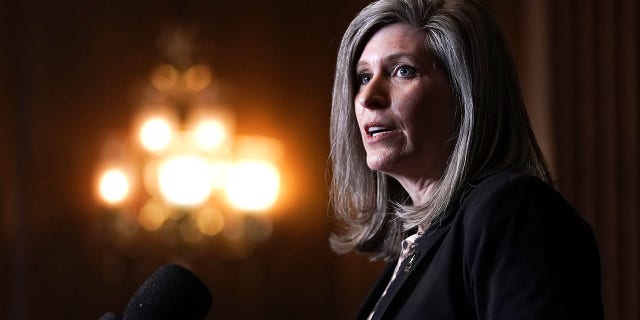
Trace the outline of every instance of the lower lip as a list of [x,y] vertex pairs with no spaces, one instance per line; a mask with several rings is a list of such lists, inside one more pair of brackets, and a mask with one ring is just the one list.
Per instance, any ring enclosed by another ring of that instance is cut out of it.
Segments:
[[366,135],[366,139],[367,143],[373,143],[388,139],[396,135],[400,132],[396,130],[392,130],[394,131],[389,131],[382,133],[374,135]]

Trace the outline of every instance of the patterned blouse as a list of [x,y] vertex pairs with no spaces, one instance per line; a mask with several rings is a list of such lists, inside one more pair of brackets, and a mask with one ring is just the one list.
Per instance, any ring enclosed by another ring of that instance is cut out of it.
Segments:
[[[391,278],[384,291],[380,297],[378,301],[380,301],[385,295],[390,286],[396,278],[401,266],[406,259],[410,259],[405,267],[405,269],[409,268],[410,269],[413,264],[413,260],[416,258],[415,251],[417,244],[417,240],[424,235],[424,228],[420,228],[418,232],[409,236],[402,241],[401,253]],[[367,320],[371,320],[375,312],[376,308],[373,308],[372,312],[368,316]]]

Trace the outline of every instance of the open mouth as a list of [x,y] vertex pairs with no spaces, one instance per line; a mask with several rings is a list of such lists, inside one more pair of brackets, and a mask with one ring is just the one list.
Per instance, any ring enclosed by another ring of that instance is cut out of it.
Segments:
[[377,125],[370,125],[372,126],[367,126],[365,129],[368,136],[373,137],[375,137],[383,134],[389,132],[393,131],[393,129],[389,127]]

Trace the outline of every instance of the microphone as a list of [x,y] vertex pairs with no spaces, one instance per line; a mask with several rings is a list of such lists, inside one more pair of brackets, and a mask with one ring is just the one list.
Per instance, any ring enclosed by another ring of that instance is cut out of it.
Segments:
[[[205,317],[212,305],[212,296],[208,288],[195,274],[181,266],[173,264],[168,264],[161,267],[144,282],[131,298],[125,309],[122,320],[174,319],[199,320]],[[117,316],[110,312],[99,318],[103,320],[118,320]]]

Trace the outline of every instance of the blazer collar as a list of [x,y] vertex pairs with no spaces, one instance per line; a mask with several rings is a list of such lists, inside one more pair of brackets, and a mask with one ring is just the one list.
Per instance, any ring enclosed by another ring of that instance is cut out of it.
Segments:
[[373,320],[379,319],[383,319],[385,314],[397,299],[404,299],[403,290],[408,284],[407,279],[414,277],[422,272],[427,268],[441,241],[450,228],[453,212],[451,212],[444,220],[437,225],[433,225],[426,230],[424,235],[417,240],[417,244],[416,251],[404,260],[395,279],[388,289],[384,297],[380,298],[391,278],[397,262],[388,265],[379,278],[370,292],[356,319],[367,319],[371,311],[375,309]]
[[[451,225],[447,224],[433,229],[428,229],[423,237],[419,238],[417,247],[415,252],[405,259],[402,264],[395,279],[388,289],[386,294],[378,303],[373,319],[383,319],[385,314],[397,299],[405,299],[402,292],[408,285],[407,279],[414,277],[425,270],[428,266],[442,239],[449,229]],[[383,285],[386,287],[387,283]]]

